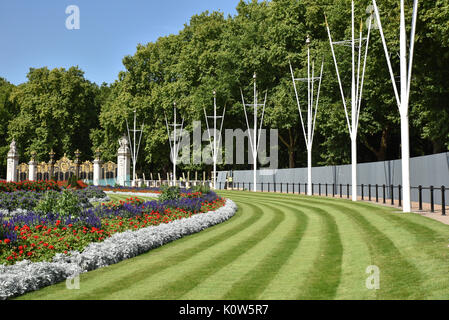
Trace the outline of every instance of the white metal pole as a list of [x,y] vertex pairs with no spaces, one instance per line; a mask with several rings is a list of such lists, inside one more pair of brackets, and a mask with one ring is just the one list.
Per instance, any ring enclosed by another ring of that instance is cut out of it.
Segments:
[[[308,80],[307,78],[308,86],[308,115],[307,142],[308,164],[308,180],[307,193],[310,197],[312,194],[312,172],[311,165],[312,167],[311,146],[312,114],[311,115],[312,109],[312,98],[313,92],[311,92],[311,88],[312,88],[311,84],[310,71],[310,47],[308,42],[307,46],[308,62]],[[309,43],[309,38],[308,41]]]
[[[361,51],[363,47],[363,25],[361,24],[360,30],[359,47],[357,67],[356,71],[356,53],[355,24],[354,1],[351,1],[351,18],[352,32],[350,43],[351,41],[352,55],[352,72],[351,95],[351,111],[349,111],[346,102],[346,98],[343,91],[342,82],[340,76],[332,39],[328,23],[326,18],[326,24],[333,58],[335,66],[344,108],[351,140],[351,145],[352,175],[351,179],[352,187],[352,200],[357,202],[357,138],[359,118],[364,81],[366,62],[369,43],[370,29],[368,31],[368,35],[366,41],[366,50],[363,65],[362,77],[360,80],[361,55]],[[345,45],[349,41],[344,41],[337,43]],[[370,22],[369,29],[371,28],[371,17]],[[349,113],[351,114],[351,119],[349,119]]]
[[257,103],[258,103],[257,99],[256,78],[256,74],[255,72],[253,77],[254,81],[254,121],[253,142],[253,162],[254,160],[253,169],[253,183],[254,181],[253,191],[256,192],[257,190],[257,184],[256,186],[257,180],[257,150],[257,123],[258,125],[257,116]]
[[176,172],[177,154],[177,134],[176,136],[177,130],[176,111],[177,111],[176,106],[176,101],[174,104],[174,133],[173,152],[173,178],[172,176],[173,182],[173,186],[176,186]]
[[[357,116],[357,100],[356,96],[355,67],[355,32],[354,5],[354,1],[352,1],[351,7],[352,15],[351,13],[352,33],[352,83],[351,102],[352,106],[351,115],[352,124],[351,141],[352,172],[352,201],[357,201],[357,135],[356,131],[357,123],[356,124]],[[362,45],[360,42],[360,46]]]
[[217,155],[217,133],[216,122],[217,118],[216,109],[217,109],[216,102],[216,93],[215,91],[213,92],[214,96],[214,133],[213,160],[214,160],[213,167],[213,186],[215,190],[216,188],[216,175]]
[[410,161],[409,148],[409,130],[408,107],[409,103],[407,65],[407,40],[405,22],[405,15],[404,0],[401,0],[400,35],[400,54],[401,76],[401,105],[400,109],[401,123],[401,136],[402,146],[401,150],[402,154],[402,166],[403,188],[403,212],[411,212],[410,193],[410,178],[409,165]]
[[[216,92],[214,89],[213,93],[214,97],[214,115],[211,117],[207,117],[207,113],[205,108],[203,109],[205,118],[206,124],[209,140],[209,144],[212,151],[213,167],[213,177],[211,177],[214,189],[216,189],[217,171],[218,154],[219,150],[219,146],[221,142],[221,134],[223,126],[226,108],[223,108],[223,113],[221,117],[217,115]],[[212,134],[211,136],[208,120],[210,118],[214,118],[214,141],[212,141]],[[219,118],[223,119],[221,121],[220,130],[217,130],[217,119]],[[252,154],[252,143],[250,149]],[[251,135],[249,135],[249,136],[251,140]],[[245,115],[246,117],[246,112]]]
[[[297,103],[306,146],[307,150],[307,159],[308,164],[307,169],[307,187],[306,194],[311,196],[313,192],[312,187],[312,152],[316,118],[320,96],[321,82],[323,74],[324,62],[323,58],[319,79],[315,77],[314,67],[315,65],[313,61],[311,65],[310,50],[310,39],[308,36],[306,41],[307,49],[307,77],[297,79],[295,78],[293,69],[290,62],[290,69]],[[298,92],[296,85],[296,81],[307,81],[307,123],[305,123],[302,115],[302,111],[299,99]],[[319,80],[317,92],[315,109],[314,106],[314,81]],[[307,131],[306,127],[307,124]]]
[[133,179],[132,179],[134,187],[136,186],[136,179],[135,181],[136,173],[136,110],[134,110],[134,121],[133,140]]
[[408,117],[409,99],[411,79],[412,68],[414,49],[414,45],[418,7],[418,0],[414,0],[410,49],[409,61],[407,61],[407,39],[405,23],[405,9],[404,0],[400,0],[400,68],[401,92],[399,96],[389,55],[388,50],[383,31],[378,8],[375,0],[373,0],[373,4],[380,32],[393,87],[400,114],[401,122],[401,145],[402,167],[403,201],[403,212],[411,212],[410,187],[410,166],[409,121]]

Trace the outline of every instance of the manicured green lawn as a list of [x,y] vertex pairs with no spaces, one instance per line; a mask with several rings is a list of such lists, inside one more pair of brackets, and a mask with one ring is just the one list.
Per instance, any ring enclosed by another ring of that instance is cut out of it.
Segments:
[[[120,200],[125,201],[129,198],[133,197],[135,197],[130,195],[114,194],[108,194],[108,195],[112,202],[113,201],[117,203],[119,203]],[[155,200],[158,199],[154,197],[138,196],[138,198],[145,201]],[[100,205],[102,203],[94,203],[94,206]]]
[[[207,300],[212,299],[436,299],[449,299],[449,227],[433,220],[416,215],[399,213],[395,209],[363,203],[353,203],[347,200],[289,195],[228,191],[221,194],[234,200],[240,206],[237,214],[227,222],[169,244],[127,261],[81,275],[79,290],[66,290],[65,282],[24,295],[18,299],[183,299]],[[380,271],[380,290],[367,289],[366,281],[369,276],[366,272],[367,266],[376,265]]]

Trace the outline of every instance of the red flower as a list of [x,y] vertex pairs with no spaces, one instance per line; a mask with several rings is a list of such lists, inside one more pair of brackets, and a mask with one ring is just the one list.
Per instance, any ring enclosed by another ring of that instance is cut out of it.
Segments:
[[10,240],[9,239],[5,239],[4,242],[5,244],[9,244],[10,242]]

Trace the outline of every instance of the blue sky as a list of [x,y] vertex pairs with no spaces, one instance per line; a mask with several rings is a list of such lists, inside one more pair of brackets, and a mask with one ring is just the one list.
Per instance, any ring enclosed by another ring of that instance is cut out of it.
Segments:
[[[189,20],[192,15],[207,11],[220,11],[227,15],[235,15],[238,0],[167,0],[161,1],[145,0],[0,0],[0,76],[15,84],[25,82],[30,67],[37,68],[47,66],[51,69],[62,67],[79,66],[85,73],[86,78],[99,84],[103,82],[111,83],[117,79],[119,71],[123,70],[122,57],[134,54],[138,43],[152,42],[165,35],[178,33]],[[66,29],[66,19],[70,16],[64,12],[69,5],[77,5],[80,11],[80,30],[70,30]]]

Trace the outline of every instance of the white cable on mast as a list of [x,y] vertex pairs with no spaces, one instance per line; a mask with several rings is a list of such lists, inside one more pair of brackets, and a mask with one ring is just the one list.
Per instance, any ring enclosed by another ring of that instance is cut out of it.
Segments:
[[[352,176],[352,200],[357,202],[357,136],[363,89],[368,51],[371,28],[372,14],[370,17],[370,21],[368,29],[368,36],[363,39],[363,25],[361,22],[359,39],[355,39],[354,8],[354,1],[352,1],[351,8],[351,13],[352,39],[338,42],[333,42],[327,18],[325,16],[325,21],[329,39],[332,54],[335,66],[343,104],[349,132],[351,139]],[[337,61],[334,49],[334,45],[341,45],[346,46],[350,45],[352,50],[352,64],[351,99],[351,115],[349,113],[341,79]],[[362,71],[362,75],[360,76],[361,59],[364,42],[366,47],[365,52]],[[358,56],[357,68],[356,65],[356,46],[359,51]]]
[[[165,118],[170,147],[173,165],[173,170],[172,185],[176,187],[176,167],[178,159],[179,145],[183,134],[184,118],[182,118],[182,123],[178,125],[176,116],[177,112],[176,102],[172,105],[174,106],[173,110],[174,110],[173,114],[174,120],[173,124],[168,124],[167,117],[165,113]],[[170,132],[170,126],[173,126],[173,131],[174,132]],[[178,126],[180,129],[180,134],[178,134]],[[173,133],[173,139],[172,137],[172,133]]]
[[392,68],[391,61],[382,26],[376,0],[373,0],[373,5],[384,49],[389,72],[401,119],[401,142],[403,198],[403,212],[411,212],[411,201],[410,172],[410,157],[409,134],[409,123],[408,114],[412,71],[415,41],[416,26],[418,11],[418,0],[414,0],[412,22],[409,51],[407,56],[407,40],[405,20],[405,9],[404,0],[399,1],[401,10],[400,17],[400,77],[401,91],[400,96],[397,86],[394,73]]
[[[261,117],[260,122],[260,128],[262,128],[264,118],[267,95],[267,92],[265,95],[265,99],[263,104],[258,104],[258,97],[256,81],[256,73],[254,73],[253,78],[253,86],[254,104],[246,104],[244,99],[242,90],[241,89],[242,102],[245,114],[245,118],[247,124],[249,140],[252,151],[253,161],[253,191],[256,192],[257,190],[257,166],[258,150],[260,139],[260,134],[258,135],[259,122],[258,121],[258,113],[257,109],[259,106],[263,108]],[[254,122],[253,129],[253,138],[251,135],[247,112],[246,107],[253,107],[254,114],[253,117]]]
[[[217,116],[216,92],[214,89],[213,93],[214,99],[214,116],[207,116],[206,110],[203,108],[204,112],[208,133],[210,146],[212,150],[213,164],[213,188],[216,189],[216,182],[217,174],[216,170],[219,147],[221,140],[221,135],[224,119],[226,108],[223,109],[223,116]],[[213,141],[210,132],[208,118],[212,118],[214,121],[214,128]],[[220,128],[219,135],[217,138],[217,119],[221,119],[221,123]]]
[[[125,118],[127,128],[128,136],[128,140],[130,143],[131,154],[133,165],[133,172],[132,185],[136,187],[136,170],[139,151],[144,128],[144,122],[142,123],[140,131],[136,129],[136,121],[137,119],[136,110],[134,110],[134,121],[133,130],[130,130],[127,119]],[[137,133],[140,132],[140,133],[138,144],[136,148],[136,133]],[[133,132],[133,138],[131,141],[131,138],[130,131]]]

